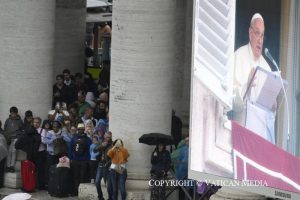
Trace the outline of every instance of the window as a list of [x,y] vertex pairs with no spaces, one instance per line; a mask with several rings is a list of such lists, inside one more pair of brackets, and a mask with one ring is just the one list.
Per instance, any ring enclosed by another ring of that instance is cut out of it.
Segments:
[[213,1],[201,0],[195,0],[194,17],[193,60],[193,70],[194,76],[200,80],[226,107],[231,108],[232,94],[232,69],[234,65],[234,50],[235,28],[235,0],[217,0]]

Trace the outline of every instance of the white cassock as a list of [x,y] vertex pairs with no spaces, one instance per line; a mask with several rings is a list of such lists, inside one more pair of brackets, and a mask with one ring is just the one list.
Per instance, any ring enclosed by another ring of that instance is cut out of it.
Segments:
[[243,46],[236,50],[235,55],[234,80],[234,90],[233,113],[233,119],[237,121],[248,129],[254,132],[269,141],[275,144],[275,132],[274,128],[275,118],[275,112],[267,111],[259,107],[252,105],[249,101],[245,102],[243,100],[244,95],[247,89],[248,83],[249,74],[258,66],[268,71],[272,71],[270,67],[262,55],[257,61],[255,61],[251,47],[249,42],[249,44]]

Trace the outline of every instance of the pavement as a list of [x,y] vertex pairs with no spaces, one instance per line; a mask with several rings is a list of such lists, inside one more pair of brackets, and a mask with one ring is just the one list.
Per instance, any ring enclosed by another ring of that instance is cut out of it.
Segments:
[[[47,191],[43,190],[39,191],[38,190],[29,194],[33,196],[29,199],[32,200],[54,200],[58,199],[69,200],[76,200],[80,199],[78,197],[74,197],[58,198],[53,197],[48,194]],[[23,192],[19,189],[4,188],[0,188],[0,199],[1,199],[10,194]]]

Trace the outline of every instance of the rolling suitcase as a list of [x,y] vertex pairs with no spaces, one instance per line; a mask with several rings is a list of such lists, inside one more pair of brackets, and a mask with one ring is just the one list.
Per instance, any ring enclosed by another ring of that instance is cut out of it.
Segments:
[[70,168],[66,167],[56,167],[56,165],[53,165],[50,167],[49,174],[48,192],[51,196],[56,197],[67,197],[70,193],[70,183],[71,181]]
[[36,186],[36,168],[35,164],[31,161],[27,160],[25,160],[21,162],[21,172],[22,186],[22,190],[26,191],[27,192],[32,192],[35,190]]

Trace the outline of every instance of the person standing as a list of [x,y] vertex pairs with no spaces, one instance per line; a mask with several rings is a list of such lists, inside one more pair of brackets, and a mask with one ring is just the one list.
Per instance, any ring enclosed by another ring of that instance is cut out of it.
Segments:
[[69,69],[64,69],[62,73],[63,73],[63,82],[66,88],[67,98],[66,97],[65,101],[69,107],[70,103],[71,105],[75,100],[76,102],[77,94],[77,90],[76,86],[74,82],[71,78],[71,73]]
[[9,145],[8,149],[8,153],[6,167],[6,171],[10,172],[14,172],[15,171],[14,167],[16,162],[16,153],[15,144],[17,140],[17,136],[21,134],[22,133],[23,123],[22,119],[21,118],[18,114],[18,110],[16,106],[15,108],[14,106],[10,108],[10,114],[8,119],[6,119],[4,126],[4,136],[5,136],[7,140],[7,144]]
[[85,127],[83,123],[79,123],[77,127],[78,133],[72,137],[70,145],[69,154],[71,162],[71,167],[73,171],[73,187],[72,196],[77,196],[78,194],[78,188],[80,183],[82,182],[86,182],[86,180],[89,174],[87,172],[88,163],[90,160],[90,152],[89,150],[92,143],[91,139],[86,135],[85,131]]
[[[180,148],[179,151],[179,156],[177,161],[176,159],[175,171],[175,175],[177,180],[186,180],[188,177],[188,163],[189,145],[189,137],[187,137],[183,139],[184,143]],[[179,191],[179,199],[183,199],[185,198],[185,194],[182,188],[180,186]],[[190,194],[191,195],[192,195],[191,188],[187,188]]]
[[68,98],[67,88],[64,84],[64,79],[63,75],[60,74],[56,76],[56,82],[53,86],[53,90],[52,103],[52,108],[54,108],[55,107],[57,102],[66,102],[66,101]]
[[[168,171],[169,171],[171,164],[171,159],[170,154],[168,150],[166,150],[166,146],[163,144],[158,144],[151,156],[151,165],[152,163],[150,174],[151,172],[151,178],[154,180],[159,180],[166,179]],[[164,186],[154,186],[151,191],[151,199],[160,199],[164,200],[165,198],[165,184],[162,185]]]
[[112,133],[107,131],[104,135],[104,139],[99,145],[95,147],[94,152],[98,152],[99,153],[98,160],[98,165],[97,170],[95,183],[98,195],[98,199],[100,200],[104,200],[103,195],[103,193],[101,187],[101,181],[103,177],[106,183],[109,200],[113,200],[113,189],[112,182],[110,178],[110,172],[109,168],[111,164],[111,160],[108,156],[107,154],[108,150],[112,148]]
[[22,129],[25,129],[33,125],[33,114],[31,110],[27,110],[25,113],[24,122],[23,120],[24,124],[24,128]]
[[[71,142],[69,140],[69,138],[66,133],[62,132],[60,123],[58,121],[54,121],[52,125],[52,128],[53,130],[48,131],[46,135],[46,137],[42,137],[42,143],[46,144],[47,146],[47,155],[46,168],[46,172],[48,172],[49,172],[50,166],[58,163],[59,159],[59,156],[62,156],[63,154],[67,154],[67,152],[61,152],[58,154],[54,151],[56,151],[56,145],[57,141],[62,139],[65,141],[65,145],[67,145],[67,142]],[[49,173],[46,173],[46,183],[48,183],[48,178],[49,180],[48,174]]]
[[85,95],[86,95],[84,91],[79,91],[78,94],[77,102],[78,106],[78,111],[79,117],[82,117],[84,115],[85,111],[88,107],[90,107],[89,103],[85,101]]
[[181,119],[177,116],[174,114],[176,113],[175,110],[172,110],[172,114],[171,127],[171,136],[172,134],[174,141],[176,149],[178,144],[181,141],[182,137],[182,123]]
[[92,144],[91,144],[89,149],[90,153],[90,159],[89,163],[90,177],[91,183],[95,183],[95,179],[96,175],[97,165],[98,163],[97,158],[99,154],[99,152],[94,151],[99,142],[97,136],[94,136],[90,137],[92,141]]
[[112,158],[111,159],[111,164],[110,169],[111,169],[110,173],[110,177],[112,182],[113,190],[113,199],[116,200],[118,199],[118,188],[120,189],[122,200],[126,200],[126,190],[125,186],[127,177],[127,171],[126,164],[128,161],[129,154],[127,149],[125,148],[122,139],[118,139],[114,141],[113,146],[107,153],[108,157]]
[[46,131],[45,129],[41,128],[41,123],[42,121],[40,117],[35,117],[33,120],[33,125],[36,129],[38,134],[39,134],[40,138],[40,142],[38,150],[36,163],[37,167],[37,187],[39,190],[43,190],[47,188],[45,188],[46,182],[45,184],[46,170],[46,159],[47,157],[46,146],[45,144],[41,142],[42,140],[42,138],[46,137],[47,132]]
[[[249,37],[249,43],[243,46],[236,50],[235,55],[234,80],[233,97],[234,95],[233,104],[233,120],[238,122],[243,126],[247,125],[246,124],[247,101],[246,103],[243,98],[246,92],[249,82],[255,70],[258,66],[268,71],[271,71],[271,68],[262,55],[263,44],[264,40],[265,27],[263,17],[259,13],[255,13],[251,19],[250,26],[248,31]],[[264,116],[260,116],[261,120],[258,122],[264,124],[262,125],[266,127],[267,133],[261,133],[261,131],[254,129],[257,127],[250,127],[250,129],[263,137],[273,143],[275,143],[275,132],[274,128],[275,118],[275,112],[266,112]],[[256,87],[253,83],[251,87]]]

